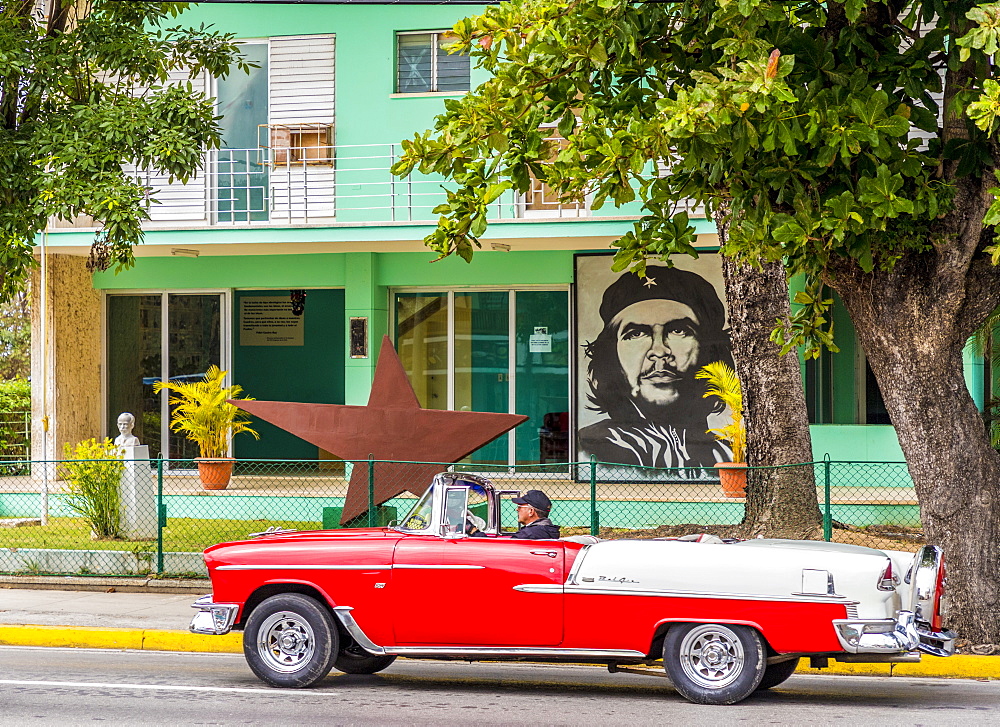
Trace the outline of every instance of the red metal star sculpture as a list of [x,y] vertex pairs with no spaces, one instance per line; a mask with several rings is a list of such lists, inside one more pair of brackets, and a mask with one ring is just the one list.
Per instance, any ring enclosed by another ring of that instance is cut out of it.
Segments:
[[[240,408],[348,461],[358,462],[369,459],[402,461],[407,464],[376,462],[374,474],[375,505],[379,505],[406,491],[419,496],[429,488],[433,475],[442,470],[441,465],[420,463],[455,463],[526,420],[524,415],[422,409],[396,352],[387,335],[383,340],[367,406],[246,400],[231,400]],[[341,520],[343,525],[368,509],[368,465],[361,463],[353,467]]]

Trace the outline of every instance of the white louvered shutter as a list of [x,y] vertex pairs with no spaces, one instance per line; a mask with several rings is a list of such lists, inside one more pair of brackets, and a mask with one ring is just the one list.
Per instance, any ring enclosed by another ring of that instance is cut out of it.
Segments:
[[[321,146],[334,143],[335,97],[335,39],[333,35],[271,37],[269,56],[269,113],[271,149],[270,187],[271,191],[271,220],[298,222],[332,219],[335,214],[335,169],[333,148]],[[309,138],[311,144],[316,144],[316,133],[324,136],[318,150],[299,149],[297,153],[289,153],[282,145],[296,147]]]
[[[176,181],[169,183],[167,175],[161,174],[148,170],[138,170],[133,167],[125,166],[126,171],[135,174],[142,183],[150,189],[150,197],[156,199],[160,204],[150,204],[149,211],[152,226],[161,227],[176,223],[197,224],[205,224],[209,223],[207,191],[207,171],[203,168],[185,184]],[[168,79],[169,86],[188,82],[188,74],[185,69],[172,71]],[[207,74],[203,72],[190,80],[195,91],[206,92],[208,80]]]

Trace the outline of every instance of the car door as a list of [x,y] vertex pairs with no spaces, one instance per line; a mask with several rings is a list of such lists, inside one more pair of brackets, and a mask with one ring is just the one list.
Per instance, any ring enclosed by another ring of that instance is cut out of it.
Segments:
[[563,593],[565,544],[557,540],[516,540],[509,538],[445,538],[430,535],[401,539],[394,550],[392,577],[394,634],[398,645],[559,646],[563,634]]

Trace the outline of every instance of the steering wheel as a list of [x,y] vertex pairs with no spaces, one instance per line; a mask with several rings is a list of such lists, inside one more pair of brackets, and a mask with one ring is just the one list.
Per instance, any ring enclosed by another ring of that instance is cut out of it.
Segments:
[[465,515],[465,531],[467,534],[471,534],[475,531],[482,531],[486,526],[486,521],[482,518],[476,515],[467,509]]

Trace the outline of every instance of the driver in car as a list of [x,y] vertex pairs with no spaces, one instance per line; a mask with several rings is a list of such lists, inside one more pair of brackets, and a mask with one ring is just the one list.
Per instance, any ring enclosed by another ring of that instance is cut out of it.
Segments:
[[[517,506],[517,516],[520,529],[509,536],[515,539],[558,539],[560,535],[560,528],[552,523],[548,516],[552,506],[550,498],[543,492],[539,490],[529,490],[523,496],[511,499]],[[470,522],[468,534],[474,537],[482,537],[486,535],[477,527]]]

